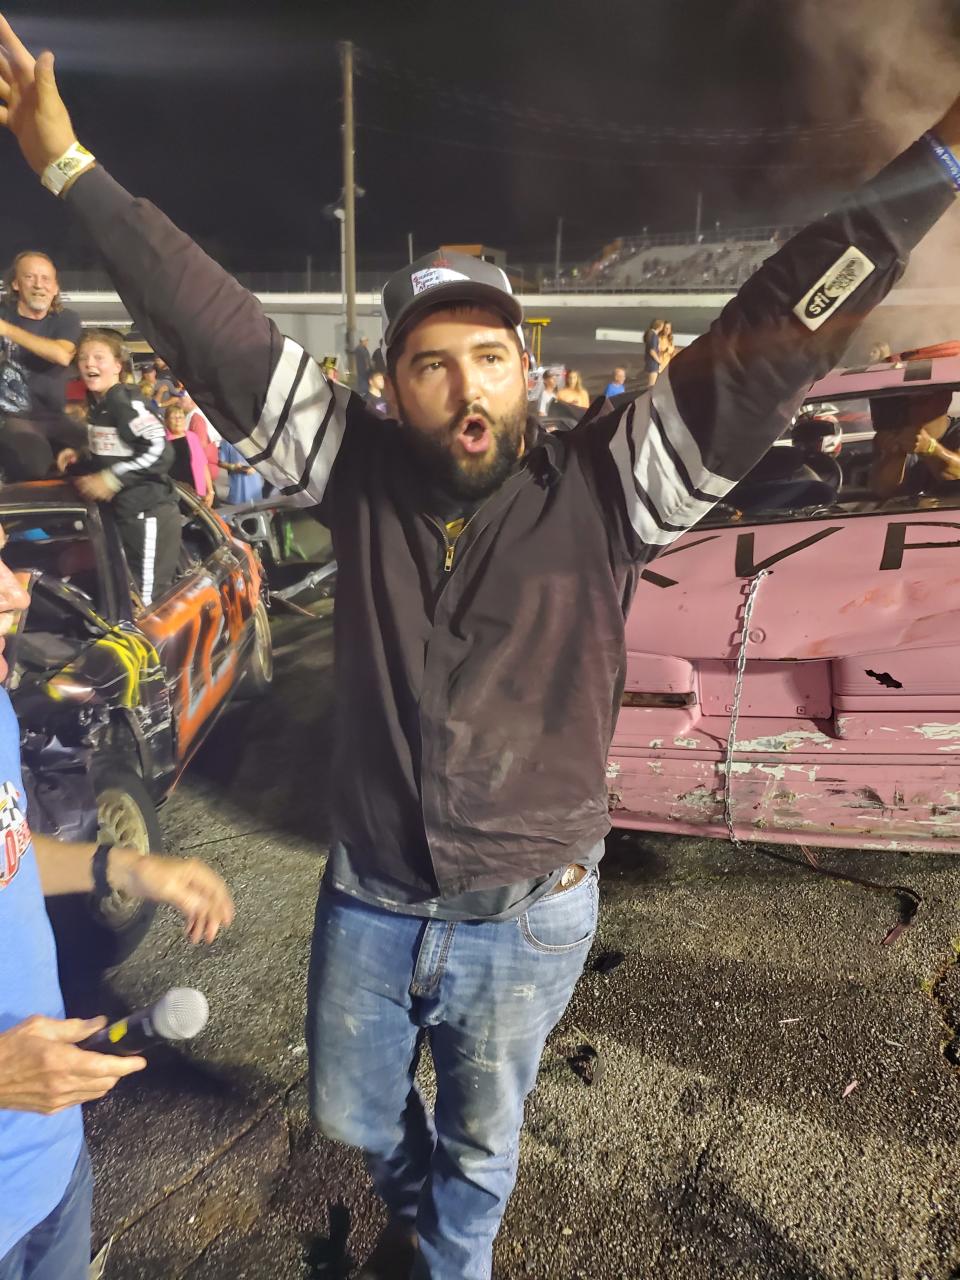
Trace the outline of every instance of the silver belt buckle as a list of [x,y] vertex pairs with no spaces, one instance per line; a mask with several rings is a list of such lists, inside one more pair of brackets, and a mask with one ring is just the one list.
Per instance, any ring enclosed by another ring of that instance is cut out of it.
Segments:
[[577,864],[569,864],[562,873],[560,879],[559,884],[562,889],[569,888],[575,881],[579,868]]

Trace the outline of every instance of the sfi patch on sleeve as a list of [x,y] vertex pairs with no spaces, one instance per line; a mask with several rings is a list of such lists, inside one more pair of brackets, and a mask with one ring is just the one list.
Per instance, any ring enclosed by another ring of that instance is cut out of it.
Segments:
[[817,330],[833,313],[876,269],[876,265],[861,251],[851,245],[826,271],[793,309],[795,315],[809,330]]

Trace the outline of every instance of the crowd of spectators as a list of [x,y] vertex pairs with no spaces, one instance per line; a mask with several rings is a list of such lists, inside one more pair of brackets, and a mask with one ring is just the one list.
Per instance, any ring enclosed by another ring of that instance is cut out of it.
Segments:
[[[45,253],[29,251],[17,255],[6,276],[0,308],[0,484],[32,480],[58,474],[58,457],[82,455],[89,445],[90,396],[75,362],[83,331],[79,316],[62,303],[55,264]],[[162,424],[172,458],[170,477],[190,487],[208,507],[222,501],[231,506],[263,498],[263,481],[233,446],[221,437],[162,357],[152,355],[140,365],[125,351],[120,381],[134,401]]]
[[562,289],[620,289],[629,290],[652,289],[737,289],[750,277],[764,259],[779,248],[780,238],[777,234],[761,239],[734,239],[709,243],[654,245],[648,240],[618,240],[605,247],[598,258],[580,267],[574,268],[555,285]]
[[680,257],[669,259],[657,254],[642,255],[625,264],[619,283],[628,288],[641,284],[645,287],[737,289],[753,274],[761,262],[776,250],[776,244],[770,240],[759,244],[748,242],[730,242],[714,245],[703,245]]
[[[529,390],[530,412],[547,423],[547,430],[566,429],[576,424],[591,404],[592,398],[579,371],[555,364],[533,372]],[[631,375],[623,365],[613,368],[607,383],[599,385],[596,392],[608,401],[625,394],[636,395],[653,386],[657,378],[678,350],[670,321],[655,318],[644,333],[644,348],[642,366]]]

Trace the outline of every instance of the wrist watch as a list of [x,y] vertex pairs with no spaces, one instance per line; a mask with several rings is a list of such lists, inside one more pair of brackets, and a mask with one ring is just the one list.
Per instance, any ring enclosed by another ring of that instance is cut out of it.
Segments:
[[95,157],[76,140],[58,159],[48,164],[41,176],[42,185],[58,197],[63,196],[78,176],[96,164]]

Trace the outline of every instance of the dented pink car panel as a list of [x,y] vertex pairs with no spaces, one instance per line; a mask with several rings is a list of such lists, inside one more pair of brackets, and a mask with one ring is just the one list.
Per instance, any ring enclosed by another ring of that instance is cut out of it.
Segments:
[[[627,674],[622,708],[607,764],[611,818],[615,826],[727,837],[729,821],[738,838],[856,847],[960,852],[960,505],[941,501],[919,510],[858,513],[692,530],[645,569],[627,625]],[[763,568],[746,642],[746,666],[732,765],[727,779],[726,761],[744,605],[749,584]]]
[[861,368],[841,369],[834,370],[812,386],[806,398],[810,400],[831,401],[867,395],[875,396],[887,393],[902,393],[906,387],[913,390],[928,390],[932,387],[960,386],[960,356],[939,356],[932,359],[893,360]]

